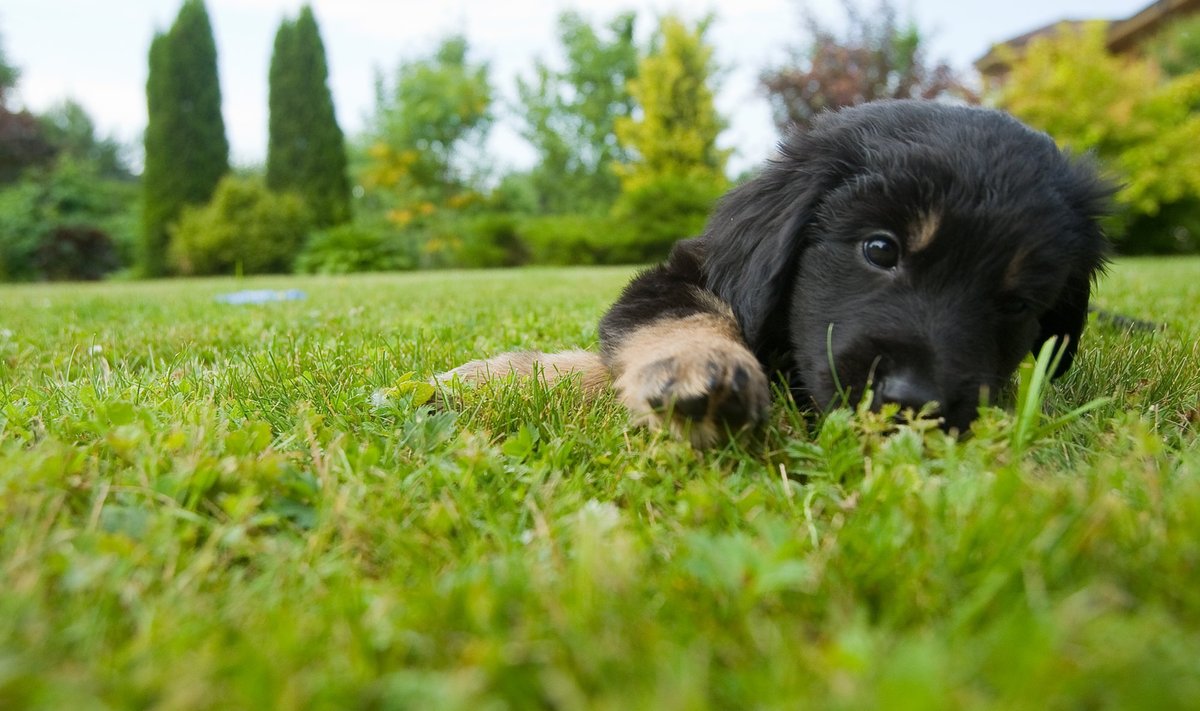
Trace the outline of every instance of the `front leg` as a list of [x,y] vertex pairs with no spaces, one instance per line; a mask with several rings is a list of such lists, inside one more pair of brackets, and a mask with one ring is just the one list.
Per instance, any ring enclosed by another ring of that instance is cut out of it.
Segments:
[[666,428],[679,437],[688,437],[696,447],[707,447],[721,440],[728,430],[756,424],[766,418],[770,402],[768,381],[761,364],[745,343],[731,308],[706,288],[703,271],[703,240],[690,240],[679,243],[665,263],[638,276],[601,321],[600,334],[603,358],[612,373],[619,398],[637,422],[655,429]]

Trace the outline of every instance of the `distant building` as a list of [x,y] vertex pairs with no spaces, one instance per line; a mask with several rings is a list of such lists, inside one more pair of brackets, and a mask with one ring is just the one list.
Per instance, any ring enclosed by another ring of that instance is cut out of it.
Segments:
[[1200,0],[1157,0],[1128,18],[1115,20],[1105,20],[1101,18],[1077,19],[1067,19],[1036,29],[993,46],[987,54],[975,62],[975,67],[980,73],[987,88],[994,88],[1003,84],[1010,70],[1010,61],[1015,56],[1020,56],[1024,49],[1032,40],[1068,29],[1075,29],[1090,21],[1108,21],[1108,49],[1116,54],[1133,53],[1146,41],[1173,22],[1200,11]]

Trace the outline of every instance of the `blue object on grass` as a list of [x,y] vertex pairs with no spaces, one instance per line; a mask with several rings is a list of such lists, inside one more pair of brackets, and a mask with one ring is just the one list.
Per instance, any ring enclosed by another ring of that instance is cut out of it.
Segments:
[[258,304],[279,301],[286,301],[301,300],[306,298],[306,292],[297,289],[279,290],[271,290],[262,289],[258,290],[245,290],[217,296],[218,301],[229,304]]

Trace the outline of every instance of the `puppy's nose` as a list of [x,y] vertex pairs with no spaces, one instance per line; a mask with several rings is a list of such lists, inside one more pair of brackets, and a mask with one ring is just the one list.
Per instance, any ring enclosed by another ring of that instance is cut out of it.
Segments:
[[911,372],[902,371],[884,376],[878,386],[875,401],[876,407],[889,402],[899,404],[901,411],[908,409],[918,412],[929,403],[940,403],[940,397],[936,386],[927,379]]

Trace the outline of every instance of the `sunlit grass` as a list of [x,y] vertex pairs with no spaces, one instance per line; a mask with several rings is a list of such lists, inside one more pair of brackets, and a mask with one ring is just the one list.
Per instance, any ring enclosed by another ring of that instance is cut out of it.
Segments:
[[[1100,307],[1165,325],[1163,330],[1126,332],[1094,322],[1067,377],[1046,384],[1047,354],[1016,389],[1015,405],[986,410],[970,437],[954,440],[922,421],[896,429],[889,417],[845,410],[817,418],[780,399],[764,429],[704,454],[663,436],[632,429],[615,399],[586,400],[576,384],[504,381],[444,399],[421,388],[423,378],[469,359],[512,348],[592,347],[597,319],[631,274],[629,269],[549,269],[308,279],[202,280],[165,283],[0,287],[0,708],[872,708],[1191,708],[1200,690],[1200,453],[1193,427],[1200,416],[1200,260],[1119,262],[1098,290]],[[303,289],[305,300],[225,305],[216,297],[243,288]]]

